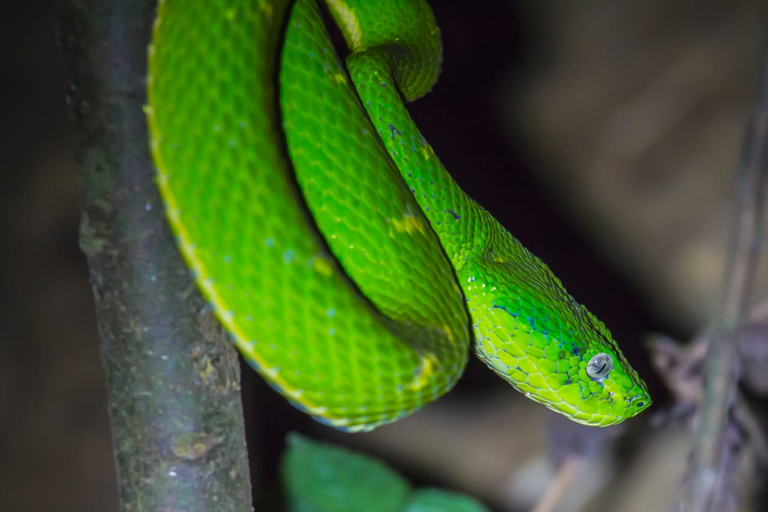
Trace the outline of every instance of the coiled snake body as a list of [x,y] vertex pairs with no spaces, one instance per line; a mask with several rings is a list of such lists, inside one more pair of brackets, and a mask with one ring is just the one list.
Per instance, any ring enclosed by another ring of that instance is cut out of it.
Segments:
[[147,115],[158,183],[178,245],[201,290],[249,363],[291,402],[323,422],[348,431],[366,430],[405,416],[449,390],[461,376],[473,338],[475,353],[494,371],[527,396],[579,422],[603,426],[617,423],[645,409],[651,402],[643,382],[630,367],[605,326],[567,294],[557,277],[454,183],[411,120],[403,103],[424,95],[437,80],[441,57],[440,35],[429,6],[422,0],[327,0],[328,7],[350,49],[345,68],[338,60],[314,2],[273,0],[160,1],[149,59]]

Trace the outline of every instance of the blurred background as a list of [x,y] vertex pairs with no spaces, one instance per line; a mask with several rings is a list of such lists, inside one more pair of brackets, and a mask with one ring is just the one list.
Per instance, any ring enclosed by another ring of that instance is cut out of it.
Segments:
[[[410,418],[368,434],[344,435],[317,424],[289,406],[246,367],[242,375],[256,503],[279,503],[279,460],[287,431],[296,430],[379,456],[419,485],[439,486],[472,494],[497,511],[529,511],[552,481],[569,443],[586,454],[556,511],[599,509],[603,512],[669,510],[680,490],[690,435],[684,424],[652,422],[672,401],[651,365],[645,340],[657,331],[685,342],[707,326],[721,285],[732,182],[749,107],[757,87],[768,8],[762,0],[722,1],[603,0],[575,3],[483,0],[474,2],[432,2],[445,45],[443,74],[434,92],[410,106],[417,124],[462,187],[553,269],[571,293],[609,326],[631,362],[648,382],[655,406],[622,427],[595,434],[564,427],[554,414],[522,397],[472,358],[464,377],[450,394]],[[12,2],[7,6],[2,81],[4,107],[0,122],[4,182],[0,190],[0,263],[0,511],[115,511],[117,502],[104,383],[86,261],[78,247],[78,203],[62,63],[56,46],[53,2]],[[757,298],[765,297],[767,280],[761,278]]]

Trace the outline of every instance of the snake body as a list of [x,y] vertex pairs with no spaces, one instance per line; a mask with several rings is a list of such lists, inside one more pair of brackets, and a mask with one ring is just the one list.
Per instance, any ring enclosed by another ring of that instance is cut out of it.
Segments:
[[606,327],[566,292],[557,277],[456,185],[409,117],[403,102],[423,96],[437,81],[442,53],[440,34],[429,6],[422,0],[327,0],[328,7],[350,48],[345,67],[335,53],[318,10],[311,0],[213,0],[201,1],[161,0],[149,53],[147,117],[158,184],[177,243],[200,288],[247,361],[282,395],[320,421],[347,431],[367,430],[403,417],[450,390],[463,372],[470,346],[489,367],[525,395],[581,423],[603,426],[617,423],[646,409],[651,402],[644,384],[625,359]]

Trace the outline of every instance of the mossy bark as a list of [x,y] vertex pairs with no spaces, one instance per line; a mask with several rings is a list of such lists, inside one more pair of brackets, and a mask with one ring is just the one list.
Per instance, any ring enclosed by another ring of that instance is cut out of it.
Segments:
[[155,187],[144,114],[146,59],[155,7],[155,0],[71,0],[62,2],[58,11],[60,39],[68,72],[68,97],[73,119],[81,201],[81,248],[87,254],[99,324],[102,358],[105,369],[121,510],[252,511],[251,494],[239,383],[239,367],[235,349],[200,296],[176,248],[163,214],[163,206]]

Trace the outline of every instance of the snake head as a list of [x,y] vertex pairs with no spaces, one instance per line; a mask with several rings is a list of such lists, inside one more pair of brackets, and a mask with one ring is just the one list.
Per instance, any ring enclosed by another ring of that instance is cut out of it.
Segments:
[[577,303],[566,291],[545,265],[536,258],[527,255],[525,268],[520,268],[520,257],[512,263],[499,259],[482,262],[483,279],[475,278],[480,267],[467,269],[471,273],[465,291],[473,322],[477,355],[495,372],[528,397],[579,423],[595,426],[614,425],[636,415],[650,406],[651,400],[645,384],[625,358],[607,328],[585,308]]
[[597,426],[607,426],[617,424],[640,413],[651,405],[652,401],[645,384],[628,362],[606,327],[585,308],[573,302],[578,311],[574,316],[574,328],[581,334],[563,346],[573,354],[570,362],[573,367],[568,373],[569,381],[559,390],[563,402],[550,404],[550,408],[567,415],[573,420],[583,424]]
[[607,342],[604,347],[594,346],[585,350],[579,363],[579,369],[574,377],[575,385],[565,387],[562,392],[563,404],[553,404],[553,408],[569,415],[575,421],[583,424],[597,426],[607,426],[617,424],[638,414],[650,406],[652,401],[644,383],[626,361],[620,351],[614,349]]

